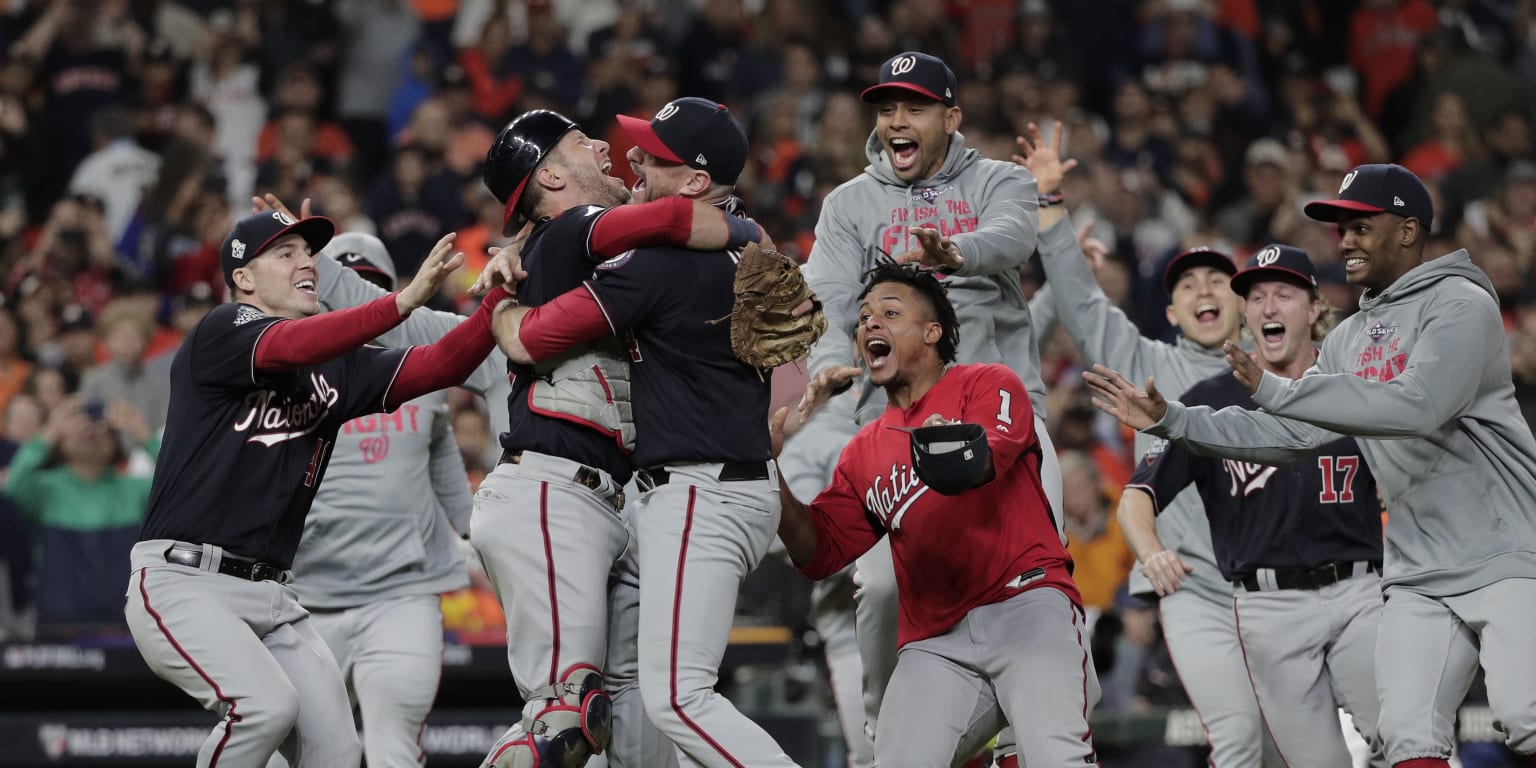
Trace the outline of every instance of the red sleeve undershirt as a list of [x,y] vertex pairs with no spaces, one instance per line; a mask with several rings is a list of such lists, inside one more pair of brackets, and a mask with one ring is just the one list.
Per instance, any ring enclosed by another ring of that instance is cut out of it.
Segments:
[[518,338],[536,362],[549,358],[574,346],[592,341],[614,332],[606,314],[588,285],[585,284],[527,312],[523,318],[518,331]]
[[648,203],[613,207],[602,213],[594,224],[589,238],[591,255],[601,260],[614,257],[628,250],[642,247],[668,245],[686,246],[692,236],[693,224],[693,202],[686,198],[668,198]]
[[372,340],[403,322],[395,301],[396,293],[389,294],[356,307],[273,323],[261,336],[254,351],[255,370],[262,372],[281,372],[319,364],[336,358]]
[[385,396],[384,405],[387,412],[408,401],[439,389],[460,384],[482,363],[495,347],[495,339],[491,328],[494,309],[503,300],[512,296],[504,286],[498,286],[485,297],[476,312],[453,328],[434,344],[409,348],[394,383]]

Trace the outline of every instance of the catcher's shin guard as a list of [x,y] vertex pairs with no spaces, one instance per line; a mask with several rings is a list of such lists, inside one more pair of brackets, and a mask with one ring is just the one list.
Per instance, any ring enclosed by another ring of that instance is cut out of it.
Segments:
[[499,749],[488,762],[488,768],[582,768],[594,754],[602,754],[611,741],[613,712],[611,698],[604,688],[605,679],[597,667],[587,664],[578,664],[566,669],[558,683],[530,692],[529,700],[550,699],[556,700],[524,724],[525,735]]

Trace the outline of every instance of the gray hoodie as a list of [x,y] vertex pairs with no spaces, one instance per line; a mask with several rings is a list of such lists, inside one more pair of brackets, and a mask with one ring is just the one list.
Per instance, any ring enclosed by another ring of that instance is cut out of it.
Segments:
[[[1195,383],[1229,370],[1220,348],[1207,349],[1181,337],[1175,345],[1143,337],[1135,324],[1103,292],[1085,260],[1069,218],[1065,217],[1041,233],[1041,259],[1056,305],[1056,319],[1067,331],[1085,362],[1113,367],[1137,383],[1154,376],[1160,392],[1181,394]],[[1194,568],[1183,588],[1192,589],[1208,597],[1229,602],[1232,594],[1231,585],[1222,578],[1214,557],[1208,522],[1198,494],[1191,486],[1160,510],[1157,520],[1157,533],[1164,546],[1175,551]],[[1138,567],[1130,573],[1130,591],[1136,595],[1153,591]],[[1139,459],[1154,441],[1138,434],[1135,448]]]
[[465,468],[450,427],[445,389],[405,403],[393,413],[368,415],[348,421],[338,434],[324,480],[314,500],[295,560],[293,586],[306,608],[339,609],[404,595],[432,595],[469,586],[467,566],[456,539],[468,531],[472,502]]
[[1185,440],[1202,453],[1280,464],[1289,461],[1342,434],[1355,436],[1377,482],[1390,519],[1385,534],[1385,584],[1433,596],[1458,595],[1510,577],[1536,578],[1536,440],[1514,401],[1508,345],[1493,287],[1463,249],[1415,267],[1379,294],[1365,293],[1356,312],[1325,338],[1316,366],[1295,381],[1266,372],[1254,399],[1266,412],[1175,405],[1150,432]]
[[[804,270],[811,286],[825,307],[829,329],[810,353],[808,371],[812,375],[828,365],[853,365],[852,337],[864,275],[882,254],[896,255],[919,246],[916,238],[908,235],[908,227],[933,226],[957,245],[965,261],[960,271],[944,280],[957,313],[961,330],[957,357],[960,363],[1001,362],[1022,377],[1036,413],[1044,416],[1044,394],[1028,305],[1019,284],[1019,269],[1037,248],[1036,183],[1028,171],[1012,163],[983,159],[977,150],[965,148],[963,134],[952,133],[945,162],[934,176],[911,185],[898,179],[874,132],[865,144],[869,164],[860,175],[834,189],[826,198],[815,231],[816,241]],[[866,421],[884,410],[884,390],[865,385],[866,398],[858,413]]]

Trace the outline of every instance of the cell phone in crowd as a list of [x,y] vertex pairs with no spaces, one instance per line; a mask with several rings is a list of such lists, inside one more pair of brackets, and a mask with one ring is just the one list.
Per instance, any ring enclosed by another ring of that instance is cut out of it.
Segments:
[[85,403],[83,410],[87,418],[93,421],[105,421],[106,415],[106,407],[104,403],[97,401],[93,401]]

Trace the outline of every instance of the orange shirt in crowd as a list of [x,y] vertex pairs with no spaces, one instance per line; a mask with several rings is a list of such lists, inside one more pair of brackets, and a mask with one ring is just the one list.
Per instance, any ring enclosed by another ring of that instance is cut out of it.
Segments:
[[1094,606],[1106,611],[1112,609],[1115,593],[1126,582],[1131,569],[1136,563],[1134,556],[1125,541],[1115,514],[1111,513],[1104,531],[1091,540],[1079,541],[1069,537],[1068,550],[1074,562],[1073,578],[1081,595],[1084,607]]
[[[315,142],[311,151],[313,156],[321,158],[337,165],[345,164],[352,157],[354,150],[349,138],[344,129],[337,123],[323,120],[316,125]],[[258,138],[257,163],[266,162],[274,156],[278,147],[278,130],[276,121],[270,120],[263,126]]]

